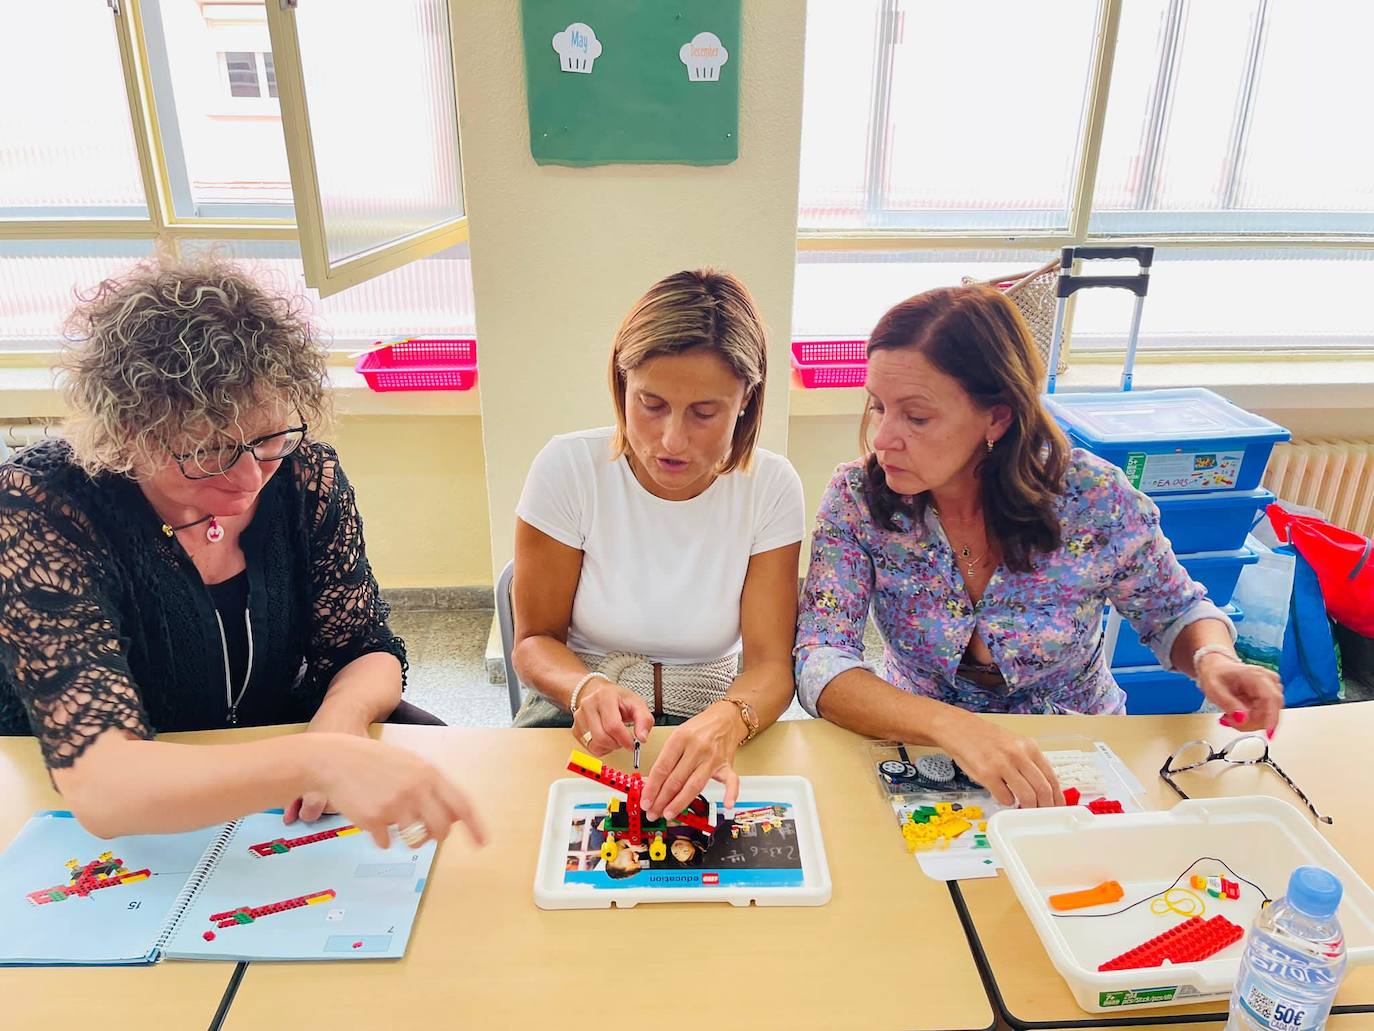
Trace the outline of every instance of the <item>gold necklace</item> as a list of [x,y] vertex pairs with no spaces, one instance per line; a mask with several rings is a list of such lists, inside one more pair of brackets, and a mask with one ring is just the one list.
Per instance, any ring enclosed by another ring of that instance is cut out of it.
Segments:
[[[972,553],[968,546],[964,546],[958,549],[959,564],[964,566],[966,579],[971,579],[975,574],[977,568],[991,551],[990,545],[985,545],[985,549],[983,553],[975,558],[970,557]],[[954,545],[947,529],[945,529],[946,539],[953,551]],[[938,508],[933,509],[938,519],[940,514]]]
[[987,557],[987,551],[975,559],[970,559],[970,550],[967,546],[960,549],[959,554],[961,561],[965,566],[965,572],[966,578],[972,578],[975,574],[976,568]]

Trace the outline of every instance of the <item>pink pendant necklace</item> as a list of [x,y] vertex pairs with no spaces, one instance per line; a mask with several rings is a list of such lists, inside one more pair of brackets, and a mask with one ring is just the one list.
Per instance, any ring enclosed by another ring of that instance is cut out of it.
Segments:
[[210,514],[193,521],[177,526],[173,526],[165,522],[161,526],[162,531],[166,537],[172,538],[176,532],[196,526],[208,521],[208,526],[205,533],[206,540],[211,543],[217,543],[224,538],[224,530],[214,515]]

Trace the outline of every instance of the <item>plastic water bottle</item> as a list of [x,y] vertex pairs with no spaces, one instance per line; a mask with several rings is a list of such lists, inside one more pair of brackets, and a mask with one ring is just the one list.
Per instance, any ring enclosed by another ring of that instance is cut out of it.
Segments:
[[1304,866],[1293,871],[1286,896],[1260,911],[1249,935],[1236,986],[1231,999],[1227,1031],[1310,1031],[1324,1027],[1346,966],[1346,947],[1336,913],[1343,892],[1340,880],[1322,867]]

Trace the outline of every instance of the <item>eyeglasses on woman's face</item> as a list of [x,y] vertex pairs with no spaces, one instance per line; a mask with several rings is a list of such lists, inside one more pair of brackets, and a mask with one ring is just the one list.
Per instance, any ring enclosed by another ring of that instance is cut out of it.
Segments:
[[226,474],[245,453],[261,463],[278,462],[296,451],[304,441],[307,427],[303,422],[301,425],[265,435],[244,443],[231,443],[199,449],[185,454],[172,453],[172,457],[185,477],[192,480],[206,479]]

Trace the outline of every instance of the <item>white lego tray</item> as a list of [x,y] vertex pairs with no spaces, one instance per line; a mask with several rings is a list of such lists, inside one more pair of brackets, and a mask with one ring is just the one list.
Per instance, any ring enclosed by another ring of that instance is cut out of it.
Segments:
[[[1183,872],[1227,875],[1221,862],[1276,900],[1284,894],[1291,871],[1301,865],[1323,866],[1340,880],[1345,890],[1339,913],[1351,965],[1374,961],[1374,892],[1315,828],[1304,812],[1284,801],[1265,796],[1183,801],[1168,811],[1097,816],[1081,807],[1001,811],[989,822],[989,840],[1053,963],[1085,1011],[1102,1012],[1183,1004],[1229,996],[1237,974],[1245,938],[1201,962],[1100,973],[1097,967],[1183,922],[1181,914],[1155,915],[1147,902],[1118,915],[1095,918],[1087,914],[1111,914],[1169,887]],[[1109,880],[1119,881],[1125,893],[1120,902],[1055,916],[1047,900],[1050,895],[1089,888]],[[1205,898],[1204,920],[1220,914],[1248,931],[1263,902],[1259,891],[1243,883],[1239,900]]]
[[595,827],[610,799],[624,797],[587,779],[557,779],[550,788],[534,886],[535,904],[545,909],[632,907],[646,902],[727,902],[733,905],[820,906],[831,898],[831,882],[811,785],[805,778],[793,776],[745,776],[731,821],[721,809],[724,788],[713,782],[704,793],[711,804],[711,820],[721,825],[708,849],[685,862],[671,856],[656,863],[643,853],[638,870],[617,869],[613,878],[598,850],[605,835]]

